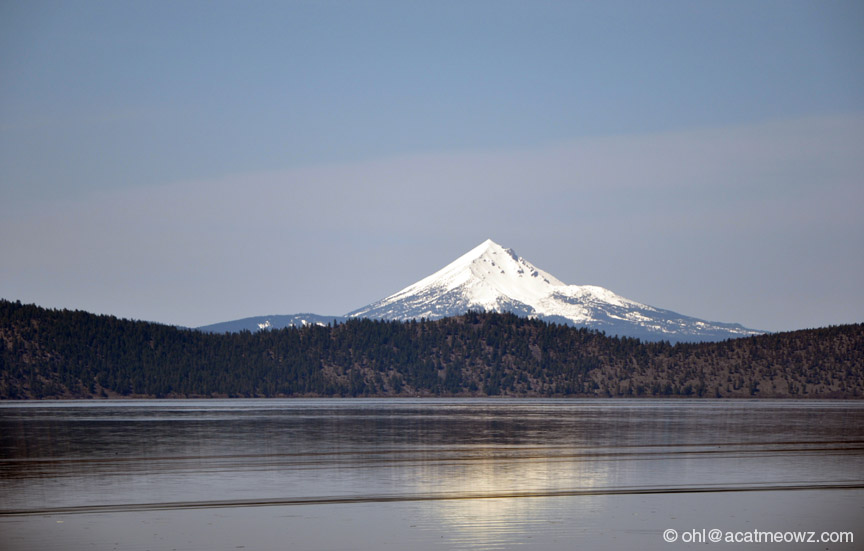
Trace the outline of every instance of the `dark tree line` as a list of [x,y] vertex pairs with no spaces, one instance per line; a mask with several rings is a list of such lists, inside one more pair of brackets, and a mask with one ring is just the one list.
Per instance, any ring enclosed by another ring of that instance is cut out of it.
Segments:
[[360,319],[333,326],[310,326],[268,331],[215,334],[77,311],[53,310],[0,299],[0,398],[171,397],[216,396],[243,397],[310,396],[478,396],[493,395],[552,396],[864,397],[864,323],[701,344],[642,343],[638,339],[611,337],[595,331],[547,323],[506,314],[469,314],[435,321],[388,322]]

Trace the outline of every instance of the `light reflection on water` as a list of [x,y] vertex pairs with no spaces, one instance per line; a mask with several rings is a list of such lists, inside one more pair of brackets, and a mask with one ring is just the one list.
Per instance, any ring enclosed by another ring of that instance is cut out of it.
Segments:
[[[864,487],[864,402],[630,400],[360,399],[356,400],[241,400],[0,403],[0,522],[56,515],[95,519],[100,515],[187,519],[203,513],[227,515],[226,526],[249,516],[240,509],[257,510],[259,519],[280,511],[305,518],[303,529],[335,519],[313,520],[324,511],[333,511],[343,520],[334,527],[366,517],[370,537],[392,533],[394,543],[459,547],[496,549],[526,542],[553,550],[564,540],[601,534],[619,537],[658,530],[660,522],[678,521],[656,503],[727,504],[733,512],[740,504],[756,509],[765,496],[820,494],[823,508],[851,492],[860,498]],[[304,548],[337,536],[325,527],[309,533]],[[844,512],[864,520],[861,505]],[[626,521],[622,527],[607,522],[617,515]],[[802,504],[798,517],[811,509]],[[160,530],[171,534],[170,522]]]

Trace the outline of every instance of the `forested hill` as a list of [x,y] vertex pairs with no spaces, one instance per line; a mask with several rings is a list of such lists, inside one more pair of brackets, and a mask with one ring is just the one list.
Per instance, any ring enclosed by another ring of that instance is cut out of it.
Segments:
[[374,396],[658,396],[864,398],[864,323],[760,336],[715,343],[690,344],[642,343],[635,339],[609,337],[597,332],[525,319],[507,314],[472,314],[435,321],[388,322],[357,319],[331,327],[312,326],[254,333],[213,334],[77,311],[53,310],[2,300],[0,304],[0,398],[179,397]]

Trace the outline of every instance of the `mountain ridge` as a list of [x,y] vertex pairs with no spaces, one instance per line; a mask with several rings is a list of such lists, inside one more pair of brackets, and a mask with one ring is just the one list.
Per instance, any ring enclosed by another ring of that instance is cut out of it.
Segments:
[[246,331],[253,332],[270,329],[280,329],[290,327],[304,327],[308,325],[324,326],[335,323],[344,323],[348,318],[344,316],[332,316],[309,313],[300,313],[296,314],[255,316],[211,324],[196,329],[211,333],[220,333]]
[[606,288],[594,285],[569,285],[494,241],[487,239],[439,270],[391,295],[341,316],[317,316],[313,314],[300,314],[285,316],[261,316],[201,327],[203,331],[218,332],[244,330],[257,331],[259,325],[275,328],[298,327],[314,318],[315,323],[339,323],[352,318],[365,318],[401,321],[416,319],[432,320],[461,315],[470,311],[508,313],[544,321],[600,330],[613,335],[632,337],[650,341],[666,340],[672,342],[716,341],[758,335],[766,332],[744,327],[740,324],[708,321],[652,306],[618,295]]

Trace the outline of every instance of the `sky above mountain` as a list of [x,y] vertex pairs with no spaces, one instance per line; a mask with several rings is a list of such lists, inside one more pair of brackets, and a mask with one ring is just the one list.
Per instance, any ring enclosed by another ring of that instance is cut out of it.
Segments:
[[298,2],[34,1],[0,3],[0,297],[191,326],[255,315],[302,312],[343,313],[391,294],[434,271],[488,237],[515,250],[566,283],[599,285],[640,302],[704,318],[773,331],[862,321],[864,248],[864,6],[859,1],[590,2]]

